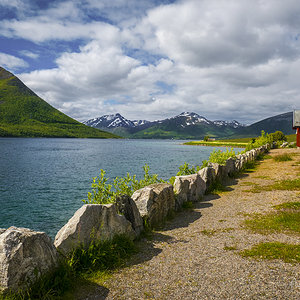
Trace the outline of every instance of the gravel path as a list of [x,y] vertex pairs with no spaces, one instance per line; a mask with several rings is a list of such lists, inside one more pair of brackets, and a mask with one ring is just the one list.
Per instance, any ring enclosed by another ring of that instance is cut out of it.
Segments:
[[229,187],[230,191],[221,193],[217,195],[208,195],[192,210],[186,210],[178,213],[174,219],[167,223],[164,230],[154,233],[152,240],[143,240],[139,242],[140,251],[128,262],[128,266],[115,273],[110,279],[105,282],[105,287],[99,287],[90,295],[83,299],[300,299],[300,264],[285,263],[279,260],[257,260],[241,257],[238,252],[262,241],[278,241],[299,244],[299,235],[285,234],[271,234],[267,235],[255,234],[244,228],[243,221],[250,214],[267,212],[273,210],[272,206],[289,201],[300,201],[300,191],[264,191],[260,193],[247,192],[254,184],[265,185],[280,179],[296,178],[300,171],[300,149],[271,150],[271,156],[284,152],[293,153],[293,161],[285,162],[275,162],[271,159],[264,160],[255,172],[241,175],[238,179],[232,180]]

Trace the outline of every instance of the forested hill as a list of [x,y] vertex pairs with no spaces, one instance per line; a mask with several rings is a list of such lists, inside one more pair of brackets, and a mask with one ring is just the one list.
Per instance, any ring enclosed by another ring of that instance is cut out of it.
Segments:
[[38,96],[31,90],[19,79],[11,73],[0,66],[0,136],[5,137],[63,137],[86,138],[116,138],[117,136],[107,132],[87,126],[69,117],[53,107]]

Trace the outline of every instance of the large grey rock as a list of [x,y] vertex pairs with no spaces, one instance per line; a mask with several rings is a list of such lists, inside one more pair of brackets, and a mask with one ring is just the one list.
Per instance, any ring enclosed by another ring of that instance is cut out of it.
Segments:
[[165,219],[175,208],[175,199],[172,185],[161,183],[163,184],[153,184],[143,188],[134,192],[132,198],[135,202],[141,215],[144,220],[148,222],[149,226],[154,228],[159,226],[163,223]]
[[176,176],[175,178],[174,187],[174,191],[176,195],[175,209],[177,210],[181,207],[184,202],[190,201],[194,202],[199,201],[205,192],[206,188],[206,184],[199,174],[191,174],[193,175],[180,176]]
[[79,246],[87,247],[92,241],[107,240],[112,239],[117,234],[124,234],[133,239],[135,234],[131,224],[124,216],[118,214],[116,208],[115,204],[109,204],[105,205],[97,204],[88,204],[83,206],[75,212],[74,216],[69,220],[67,224],[62,227],[56,235],[54,244],[58,249],[64,253],[68,253]]
[[125,216],[125,217],[132,225],[137,237],[140,235],[144,228],[143,224],[143,220],[140,214],[136,204],[132,199],[131,197],[126,195],[122,195],[122,196],[116,198],[116,204],[118,212]]
[[3,293],[8,290],[16,291],[24,288],[33,283],[42,275],[48,272],[57,266],[58,258],[58,253],[51,240],[44,232],[36,232],[26,228],[11,227],[5,230],[1,229],[0,240],[0,289]]
[[235,159],[231,157],[227,159],[225,165],[227,175],[231,176],[232,174],[233,176],[236,171],[235,164]]
[[209,167],[212,167],[214,170],[214,174],[212,174],[212,182],[214,181],[218,181],[222,183],[225,179],[227,179],[228,174],[227,169],[225,165],[221,165],[217,163],[209,163]]
[[205,183],[206,185],[206,191],[209,190],[209,189],[214,181],[216,180],[216,176],[215,169],[213,167],[209,166],[200,170],[198,173]]

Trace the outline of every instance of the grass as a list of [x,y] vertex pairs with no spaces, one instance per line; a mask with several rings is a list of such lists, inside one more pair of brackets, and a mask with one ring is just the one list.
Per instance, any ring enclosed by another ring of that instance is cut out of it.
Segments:
[[[245,221],[246,226],[253,231],[261,234],[276,233],[282,232],[296,234],[300,234],[300,202],[289,202],[273,206],[277,210],[264,215],[259,215],[251,216],[251,219]],[[280,259],[286,262],[300,262],[300,245],[296,245],[277,242],[264,242],[254,246],[250,249],[239,252],[244,257],[252,257],[262,259]]]
[[263,186],[256,185],[252,187],[253,188],[244,192],[246,192],[259,193],[263,191],[281,190],[285,190],[296,191],[300,190],[300,178],[295,178],[297,179],[293,179],[281,180],[274,183],[274,184]]
[[287,209],[296,209],[300,210],[300,202],[289,202],[285,203],[278,205],[273,206],[274,208],[278,210]]
[[201,231],[201,233],[207,236],[212,236],[217,233],[217,230],[211,230],[205,229]]
[[193,141],[184,143],[184,145],[193,145],[198,146],[196,145],[205,146],[209,146],[224,147],[228,147],[245,148],[247,144],[248,143],[241,142],[237,142],[223,141],[217,140],[219,141]]
[[126,259],[136,252],[135,244],[127,237],[123,235],[117,235],[112,240],[106,241],[94,242],[87,248],[78,248],[60,262],[59,268],[48,274],[42,277],[32,286],[18,293],[10,293],[6,295],[0,295],[0,300],[39,299],[74,299],[74,291],[89,285],[95,285],[95,282],[101,282],[103,278],[107,278],[112,270],[122,266]]
[[261,259],[280,259],[284,261],[285,262],[300,262],[300,245],[294,245],[285,243],[275,242],[267,242],[265,243],[261,243],[254,246],[251,249],[240,252],[240,255],[244,257],[251,257]]
[[286,153],[284,154],[277,155],[273,157],[274,161],[279,162],[291,161],[293,160],[291,155]]
[[245,225],[250,229],[255,232],[265,234],[276,232],[300,233],[300,211],[299,206],[300,206],[299,202],[292,202],[290,203],[286,203],[276,206],[275,207],[277,211],[266,214],[265,215],[257,214],[253,216],[249,219],[245,221]]
[[217,180],[215,181],[211,184],[209,188],[206,192],[206,194],[218,194],[230,191],[231,190],[230,188],[223,185],[220,181]]

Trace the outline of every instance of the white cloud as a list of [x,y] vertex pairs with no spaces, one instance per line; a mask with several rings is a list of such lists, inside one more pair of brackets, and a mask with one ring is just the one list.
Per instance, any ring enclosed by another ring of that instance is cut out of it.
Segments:
[[[289,0],[284,1],[210,0],[184,0],[150,9],[153,5],[146,1],[99,1],[89,0],[80,6],[71,2],[61,3],[48,9],[39,15],[26,17],[20,21],[13,20],[2,22],[2,34],[13,37],[22,37],[40,44],[46,41],[56,40],[71,41],[75,39],[84,39],[86,44],[81,46],[78,52],[62,53],[56,61],[57,67],[50,70],[39,70],[26,74],[21,74],[21,79],[46,100],[72,117],[83,120],[109,113],[119,112],[130,118],[162,119],[184,111],[194,111],[211,119],[236,119],[243,122],[250,122],[293,109],[297,105],[300,91],[298,82],[300,66],[299,32],[300,28],[300,7],[297,1]],[[87,19],[86,11],[96,13],[113,21],[115,25]],[[131,57],[136,49],[142,52],[141,57]],[[172,88],[168,90],[156,83],[163,82]],[[148,54],[156,58],[146,64]]]
[[20,54],[26,57],[32,58],[33,59],[37,59],[39,56],[39,54],[31,52],[32,51],[25,50],[23,50],[19,52]]
[[16,70],[17,70],[22,67],[26,67],[28,64],[23,60],[17,57],[4,53],[0,53],[0,65],[13,71]]

